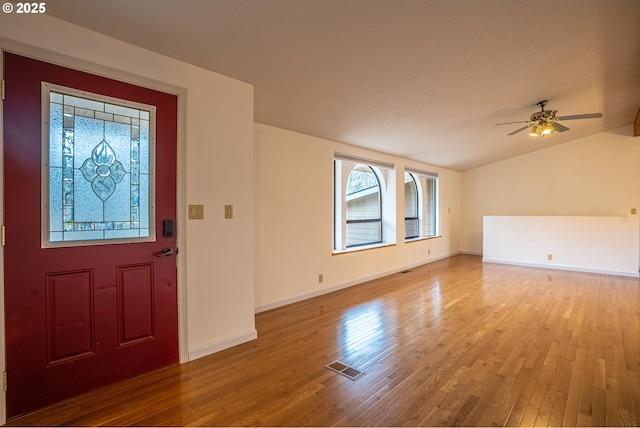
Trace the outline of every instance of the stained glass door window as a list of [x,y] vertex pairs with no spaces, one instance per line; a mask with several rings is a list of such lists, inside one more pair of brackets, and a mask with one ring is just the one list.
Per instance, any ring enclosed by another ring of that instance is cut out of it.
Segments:
[[114,241],[147,241],[155,239],[154,230],[153,196],[155,107],[72,90],[44,83],[43,88],[43,117],[45,123],[43,181],[43,246],[80,245],[110,243]]

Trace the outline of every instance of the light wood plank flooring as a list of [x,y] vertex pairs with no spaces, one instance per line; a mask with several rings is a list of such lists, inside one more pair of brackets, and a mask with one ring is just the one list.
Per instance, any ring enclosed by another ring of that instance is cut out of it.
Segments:
[[[121,425],[292,426],[423,426],[464,425],[607,426],[640,424],[640,280],[632,278],[482,263],[479,257],[461,255],[256,315],[259,339],[186,364],[173,367],[104,388],[13,421],[9,425]],[[337,359],[367,373],[355,382],[323,367]]]

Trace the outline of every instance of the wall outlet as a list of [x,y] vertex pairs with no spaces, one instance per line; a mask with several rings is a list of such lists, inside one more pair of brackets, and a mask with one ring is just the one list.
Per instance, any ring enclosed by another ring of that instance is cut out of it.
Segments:
[[225,205],[225,219],[232,219],[233,217],[233,205]]
[[323,281],[323,274],[319,274],[318,277],[318,283],[322,283]]
[[432,254],[431,253],[431,251],[429,248],[428,250],[428,255]]
[[547,256],[547,260],[551,260],[553,259],[553,255],[552,254],[548,254]]

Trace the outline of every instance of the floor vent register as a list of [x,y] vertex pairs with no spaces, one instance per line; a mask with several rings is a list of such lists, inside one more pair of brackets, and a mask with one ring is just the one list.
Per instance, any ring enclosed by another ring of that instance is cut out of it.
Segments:
[[343,363],[339,361],[334,362],[324,367],[329,369],[345,376],[350,379],[355,381],[361,377],[365,374],[363,371],[358,370]]

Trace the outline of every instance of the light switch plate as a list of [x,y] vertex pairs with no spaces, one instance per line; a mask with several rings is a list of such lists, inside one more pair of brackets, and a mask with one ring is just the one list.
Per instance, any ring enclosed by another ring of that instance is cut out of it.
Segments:
[[203,219],[204,217],[204,206],[202,205],[189,205],[188,208],[189,212],[188,213],[188,218],[191,219]]
[[225,205],[225,219],[232,219],[233,217],[233,205]]

